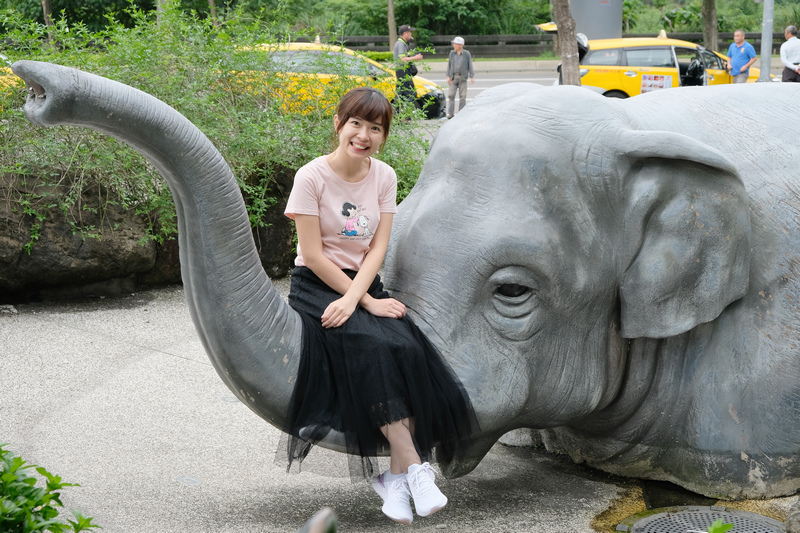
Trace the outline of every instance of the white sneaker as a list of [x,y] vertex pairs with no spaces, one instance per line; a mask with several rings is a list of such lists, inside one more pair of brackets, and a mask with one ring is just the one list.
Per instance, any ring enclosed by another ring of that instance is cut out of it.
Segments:
[[372,479],[372,484],[373,488],[383,500],[382,512],[391,519],[401,524],[410,525],[413,520],[413,515],[410,503],[410,492],[408,483],[405,476],[387,484],[385,476],[388,471]]
[[421,465],[411,465],[408,470],[407,478],[410,491],[413,498],[417,515],[424,517],[429,516],[441,509],[446,505],[448,501],[446,496],[441,492],[435,484],[435,472],[428,462],[426,462]]

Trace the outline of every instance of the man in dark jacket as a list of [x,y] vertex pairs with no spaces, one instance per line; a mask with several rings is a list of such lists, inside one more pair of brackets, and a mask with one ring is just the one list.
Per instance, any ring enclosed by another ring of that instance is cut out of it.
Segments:
[[397,83],[397,100],[404,100],[410,103],[414,102],[416,98],[416,91],[413,80],[415,73],[415,67],[411,61],[420,61],[423,57],[421,53],[411,56],[409,54],[409,45],[412,38],[412,32],[415,28],[404,24],[399,27],[398,32],[400,36],[394,46],[393,52],[395,61],[399,66],[396,71]]

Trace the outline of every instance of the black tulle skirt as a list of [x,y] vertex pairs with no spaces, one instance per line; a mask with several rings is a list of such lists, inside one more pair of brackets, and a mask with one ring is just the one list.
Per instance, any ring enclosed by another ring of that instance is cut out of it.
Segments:
[[[422,461],[447,462],[463,448],[477,429],[477,422],[468,397],[461,383],[434,347],[408,317],[398,319],[374,316],[359,306],[345,324],[337,328],[322,328],[321,317],[327,305],[342,296],[331,289],[307,267],[296,267],[292,273],[289,303],[301,315],[303,326],[303,347],[300,365],[284,429],[287,438],[282,439],[288,458],[288,469],[300,464],[315,444],[324,440],[339,443],[333,447],[350,454],[350,473],[353,479],[369,478],[376,473],[374,457],[387,454],[390,446],[379,428],[395,421],[407,421]],[[377,275],[367,292],[376,299],[389,297]],[[357,272],[345,271],[352,279]]]

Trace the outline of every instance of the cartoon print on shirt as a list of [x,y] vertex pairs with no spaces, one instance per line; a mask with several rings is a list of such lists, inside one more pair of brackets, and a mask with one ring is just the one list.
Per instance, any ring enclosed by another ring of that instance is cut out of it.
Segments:
[[369,228],[369,224],[370,218],[364,214],[360,214],[360,208],[349,202],[344,202],[341,213],[345,218],[345,225],[341,232],[343,236],[353,237],[357,236],[366,237],[373,235]]
[[368,226],[369,222],[369,218],[365,215],[359,215],[357,221],[358,226],[363,227],[363,236],[367,237],[372,235],[372,232],[370,231]]
[[343,228],[342,233],[347,236],[356,236],[357,234],[356,224],[358,215],[357,214],[358,210],[356,206],[348,202],[344,202],[341,214],[346,217],[345,227]]

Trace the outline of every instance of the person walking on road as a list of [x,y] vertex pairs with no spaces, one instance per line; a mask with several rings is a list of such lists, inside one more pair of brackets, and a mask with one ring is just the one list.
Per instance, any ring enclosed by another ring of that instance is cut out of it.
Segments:
[[743,29],[737,29],[734,33],[734,42],[728,48],[727,55],[729,59],[727,67],[733,79],[733,83],[746,83],[749,76],[749,68],[755,61],[757,57],[755,50],[751,44],[745,41],[745,35]]
[[423,59],[422,53],[418,53],[412,56],[409,55],[410,49],[409,45],[412,39],[412,32],[416,29],[408,25],[404,24],[399,27],[398,31],[400,35],[394,46],[393,53],[395,62],[399,65],[396,71],[397,85],[397,100],[412,103],[416,100],[416,91],[413,80],[418,71],[412,61],[418,61]]
[[780,55],[781,61],[784,66],[782,77],[782,82],[796,82],[800,83],[800,41],[797,37],[798,30],[796,26],[790,24],[785,30],[785,34],[786,41],[780,46]]
[[448,85],[447,116],[448,119],[453,118],[455,102],[456,90],[458,90],[459,102],[459,111],[466,105],[467,85],[467,77],[474,85],[474,71],[470,52],[463,49],[465,42],[462,37],[458,36],[452,42],[453,50],[450,51],[447,68],[446,77],[446,81]]

